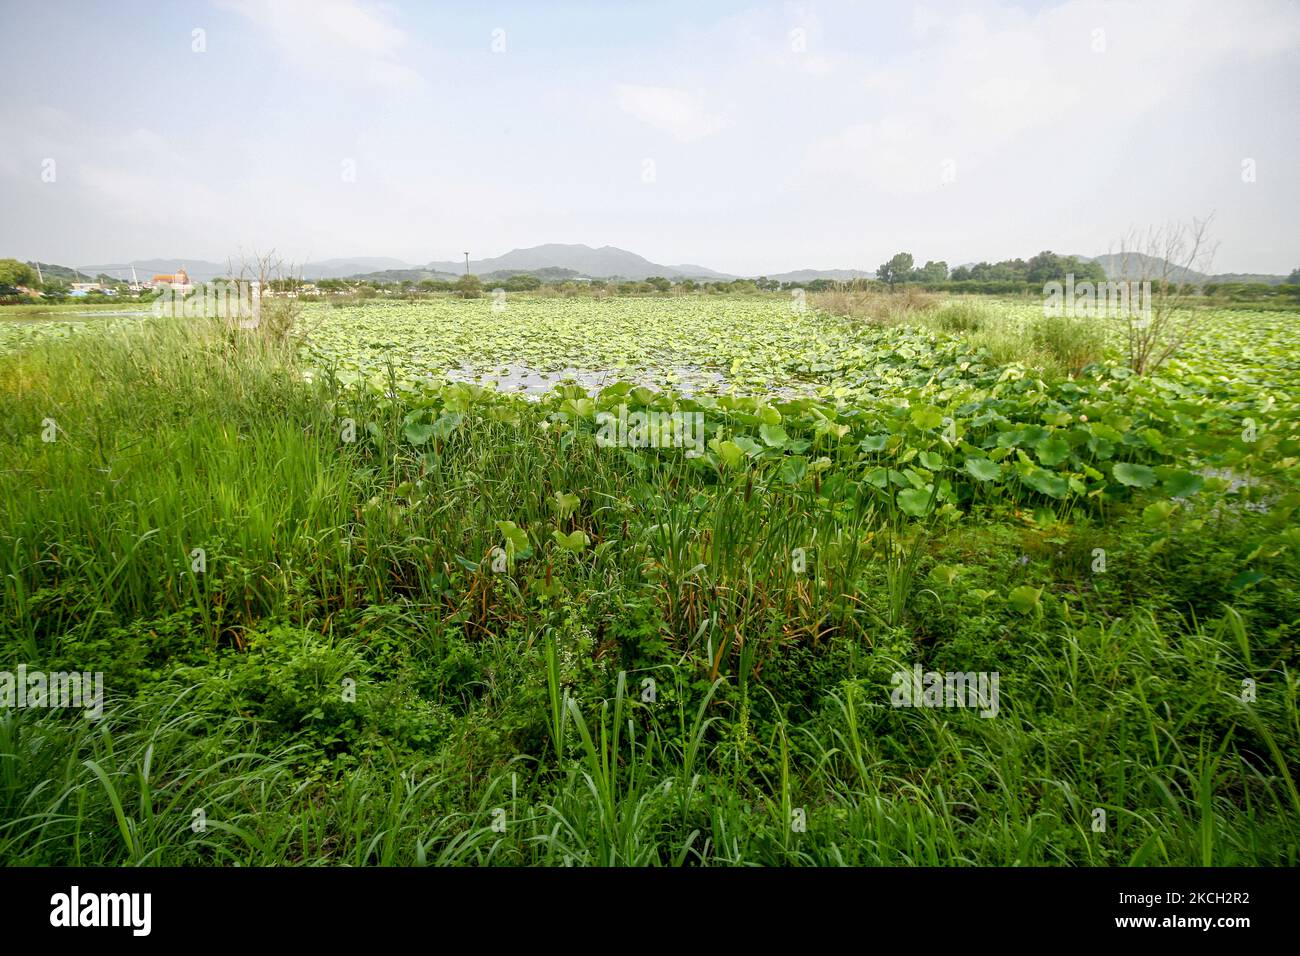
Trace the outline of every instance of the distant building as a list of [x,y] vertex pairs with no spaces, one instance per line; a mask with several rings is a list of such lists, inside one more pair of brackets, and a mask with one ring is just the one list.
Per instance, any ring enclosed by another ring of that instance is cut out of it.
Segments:
[[70,284],[70,295],[77,296],[84,295],[94,292],[102,292],[106,291],[104,286],[98,282],[74,282]]
[[182,266],[175,274],[159,274],[154,276],[148,284],[152,289],[169,289],[174,292],[189,293],[194,287],[187,273]]

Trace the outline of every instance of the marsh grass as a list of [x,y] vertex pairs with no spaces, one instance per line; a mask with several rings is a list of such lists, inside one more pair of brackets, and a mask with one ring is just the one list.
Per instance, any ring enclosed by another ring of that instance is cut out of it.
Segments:
[[862,290],[858,291],[833,291],[812,294],[809,298],[810,304],[815,309],[847,318],[859,323],[889,327],[906,322],[915,315],[935,308],[939,301],[936,296],[910,286],[905,286],[894,292]]
[[[960,532],[938,522],[923,535],[884,500],[835,499],[821,481],[790,484],[767,462],[708,471],[666,454],[633,460],[546,425],[544,410],[514,403],[458,408],[456,425],[415,447],[405,432],[427,410],[395,380],[362,392],[325,373],[306,383],[281,343],[199,325],[147,322],[128,334],[57,342],[1,357],[0,652],[4,663],[105,671],[110,696],[102,722],[54,709],[0,711],[0,859],[7,863],[95,865],[970,865],[1296,865],[1300,860],[1296,679],[1276,632],[1229,608],[1195,621],[1137,593],[1146,564],[1114,586],[1062,576],[1035,618],[919,579]],[[1002,671],[1000,714],[890,707],[889,675],[914,663]],[[962,574],[1004,585],[1013,554],[993,524],[979,529]],[[500,519],[528,530],[530,547],[505,574],[490,570]],[[586,533],[590,546],[571,554],[548,544],[550,530]],[[340,675],[356,675],[356,704],[338,697]],[[1242,680],[1260,682],[1257,701],[1242,702]],[[58,422],[58,441],[40,441],[45,418]],[[192,572],[192,549],[206,550],[206,572]],[[343,419],[356,422],[357,441],[340,439]],[[1107,830],[1091,830],[1095,809],[1107,810]],[[580,499],[570,512],[553,504],[565,492]],[[795,570],[794,549],[807,549],[808,570]],[[641,680],[653,675],[658,693],[645,700]]]
[[948,332],[961,333],[975,332],[997,320],[993,311],[981,304],[965,300],[949,303],[932,310],[926,316],[927,321]]
[[962,337],[974,347],[983,350],[995,365],[1018,363],[1048,376],[1065,377],[1076,375],[1086,367],[1118,352],[1113,329],[1105,318],[1060,317],[1026,314],[1023,309],[998,308],[998,303],[959,298],[917,312],[909,319],[912,323]]
[[1091,319],[1072,317],[1042,317],[1031,325],[1031,341],[1034,347],[1053,358],[1067,374],[1077,374],[1086,367],[1103,359],[1107,351],[1107,332],[1105,319]]
[[854,322],[885,327],[910,325],[960,337],[987,355],[992,363],[999,365],[1019,363],[1046,375],[1061,377],[1077,374],[1087,366],[1117,352],[1114,332],[1105,319],[1095,319],[1025,315],[1023,305],[1009,310],[1001,300],[965,296],[944,298],[908,287],[894,293],[865,291],[853,292],[838,291],[816,294],[810,298],[813,307],[828,314],[844,317]]

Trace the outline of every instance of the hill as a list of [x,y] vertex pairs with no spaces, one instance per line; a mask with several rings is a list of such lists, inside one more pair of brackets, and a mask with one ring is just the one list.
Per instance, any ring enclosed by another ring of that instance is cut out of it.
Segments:
[[845,281],[858,278],[871,279],[875,277],[875,272],[850,269],[834,269],[830,270],[803,269],[770,275],[766,278],[782,282],[808,282],[820,279],[825,279],[837,281]]
[[[596,248],[580,244],[545,244],[533,247],[512,250],[498,257],[470,261],[470,271],[476,274],[536,272],[547,267],[570,270],[578,275],[593,278],[617,278],[639,280],[654,276],[670,278],[727,279],[734,277],[701,266],[689,265],[676,266],[657,264],[637,254],[611,246]],[[459,273],[464,271],[464,262],[438,261],[427,264],[429,269]]]
[[[84,274],[96,275],[102,272],[114,277],[130,279],[133,266],[141,281],[146,281],[155,274],[170,274],[183,267],[193,281],[202,282],[231,273],[231,263],[178,257],[142,259],[113,263],[81,266],[78,270]],[[392,257],[354,257],[315,261],[301,264],[286,262],[284,267],[307,279],[344,278],[364,273],[375,273],[383,271],[417,269],[422,268]],[[232,257],[234,271],[238,272],[240,265],[239,257]]]
[[428,269],[416,267],[409,268],[391,269],[341,276],[306,274],[305,278],[309,279],[340,278],[385,284],[409,281],[417,283],[425,279],[438,279],[452,281],[458,277],[450,273],[432,271]]
[[[526,272],[549,281],[570,277],[640,280],[657,275],[676,280],[688,278],[707,281],[727,281],[738,277],[696,264],[658,264],[636,253],[608,245],[596,248],[582,244],[548,244],[514,249],[499,256],[469,261],[470,271],[486,279],[498,280]],[[420,265],[389,257],[346,257],[286,265],[305,279],[350,278],[389,282],[430,278],[453,279],[465,272],[465,261],[442,260]],[[142,281],[158,273],[172,273],[182,266],[196,282],[228,274],[229,264],[181,257],[144,259],[78,267],[75,272],[89,278],[104,273],[117,278],[130,279],[132,266]],[[1122,257],[1114,252],[1095,257],[1075,256],[1079,260],[1099,263],[1112,280],[1159,275],[1163,272],[1162,260],[1137,254],[1129,254],[1130,275],[1122,275]],[[810,282],[818,279],[843,280],[874,278],[874,272],[856,269],[804,269],[768,274],[767,278],[782,282]],[[1192,282],[1248,282],[1275,285],[1284,283],[1288,276],[1268,274],[1206,274],[1177,268],[1170,271],[1171,279],[1185,278]],[[41,269],[61,279],[75,279],[74,269],[41,263]]]
[[115,278],[126,280],[132,279],[132,266],[140,282],[146,282],[156,274],[172,274],[182,267],[194,282],[204,282],[228,273],[227,264],[195,259],[173,259],[153,258],[114,263],[85,265],[77,268],[84,275],[96,276],[103,273]]
[[[1099,263],[1111,280],[1139,278],[1143,275],[1149,278],[1163,275],[1166,267],[1164,259],[1136,253],[1127,254],[1129,267],[1125,275],[1124,257],[1119,254],[1111,253],[1088,260]],[[1287,275],[1227,273],[1208,274],[1172,266],[1169,270],[1169,281],[1186,281],[1198,284],[1211,283],[1255,283],[1271,285],[1281,285],[1287,281]]]
[[39,267],[40,273],[46,279],[57,279],[69,282],[78,281],[89,281],[94,279],[95,273],[88,274],[83,271],[79,271],[72,268],[50,263],[31,261],[25,263],[34,269]]

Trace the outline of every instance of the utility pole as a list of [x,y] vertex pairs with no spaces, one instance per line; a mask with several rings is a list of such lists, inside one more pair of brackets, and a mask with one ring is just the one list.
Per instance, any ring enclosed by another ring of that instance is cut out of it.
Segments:
[[465,258],[465,272],[468,276],[469,272],[469,252],[465,250],[464,254]]

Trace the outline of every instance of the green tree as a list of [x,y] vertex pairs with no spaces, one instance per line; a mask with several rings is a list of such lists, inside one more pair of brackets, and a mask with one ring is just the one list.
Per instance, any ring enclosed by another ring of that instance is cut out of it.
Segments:
[[1024,280],[1031,285],[1039,285],[1054,281],[1064,282],[1068,276],[1073,275],[1075,282],[1105,282],[1107,278],[1101,266],[1094,262],[1080,260],[1072,256],[1058,256],[1049,251],[1043,251],[1029,260]]
[[482,294],[482,281],[475,275],[467,273],[460,276],[457,280],[454,287],[456,293],[462,298],[479,298]]
[[984,262],[977,263],[970,267],[969,279],[982,282],[997,281],[1025,281],[1028,270],[1028,265],[1023,259],[1003,260],[995,264]]
[[877,271],[877,278],[886,283],[892,291],[896,284],[907,281],[912,272],[914,262],[912,254],[900,252],[891,258],[888,262],[881,265]]
[[542,280],[535,275],[524,273],[509,277],[503,284],[503,288],[510,292],[523,292],[536,290],[542,286]]
[[13,295],[17,293],[20,286],[32,289],[40,288],[36,272],[31,266],[14,259],[0,259],[0,294],[7,295]]
[[1043,251],[1029,259],[1026,277],[1027,282],[1034,285],[1040,285],[1053,281],[1064,280],[1066,271],[1065,264],[1061,257],[1049,251]]
[[1105,271],[1099,263],[1088,261],[1082,261],[1072,257],[1068,260],[1071,264],[1071,270],[1077,281],[1106,282],[1108,278]]
[[1295,285],[1300,285],[1300,268],[1295,268],[1290,274],[1284,284]]
[[916,277],[919,281],[929,283],[937,283],[947,281],[949,274],[948,264],[943,261],[927,261],[924,267],[916,271]]

